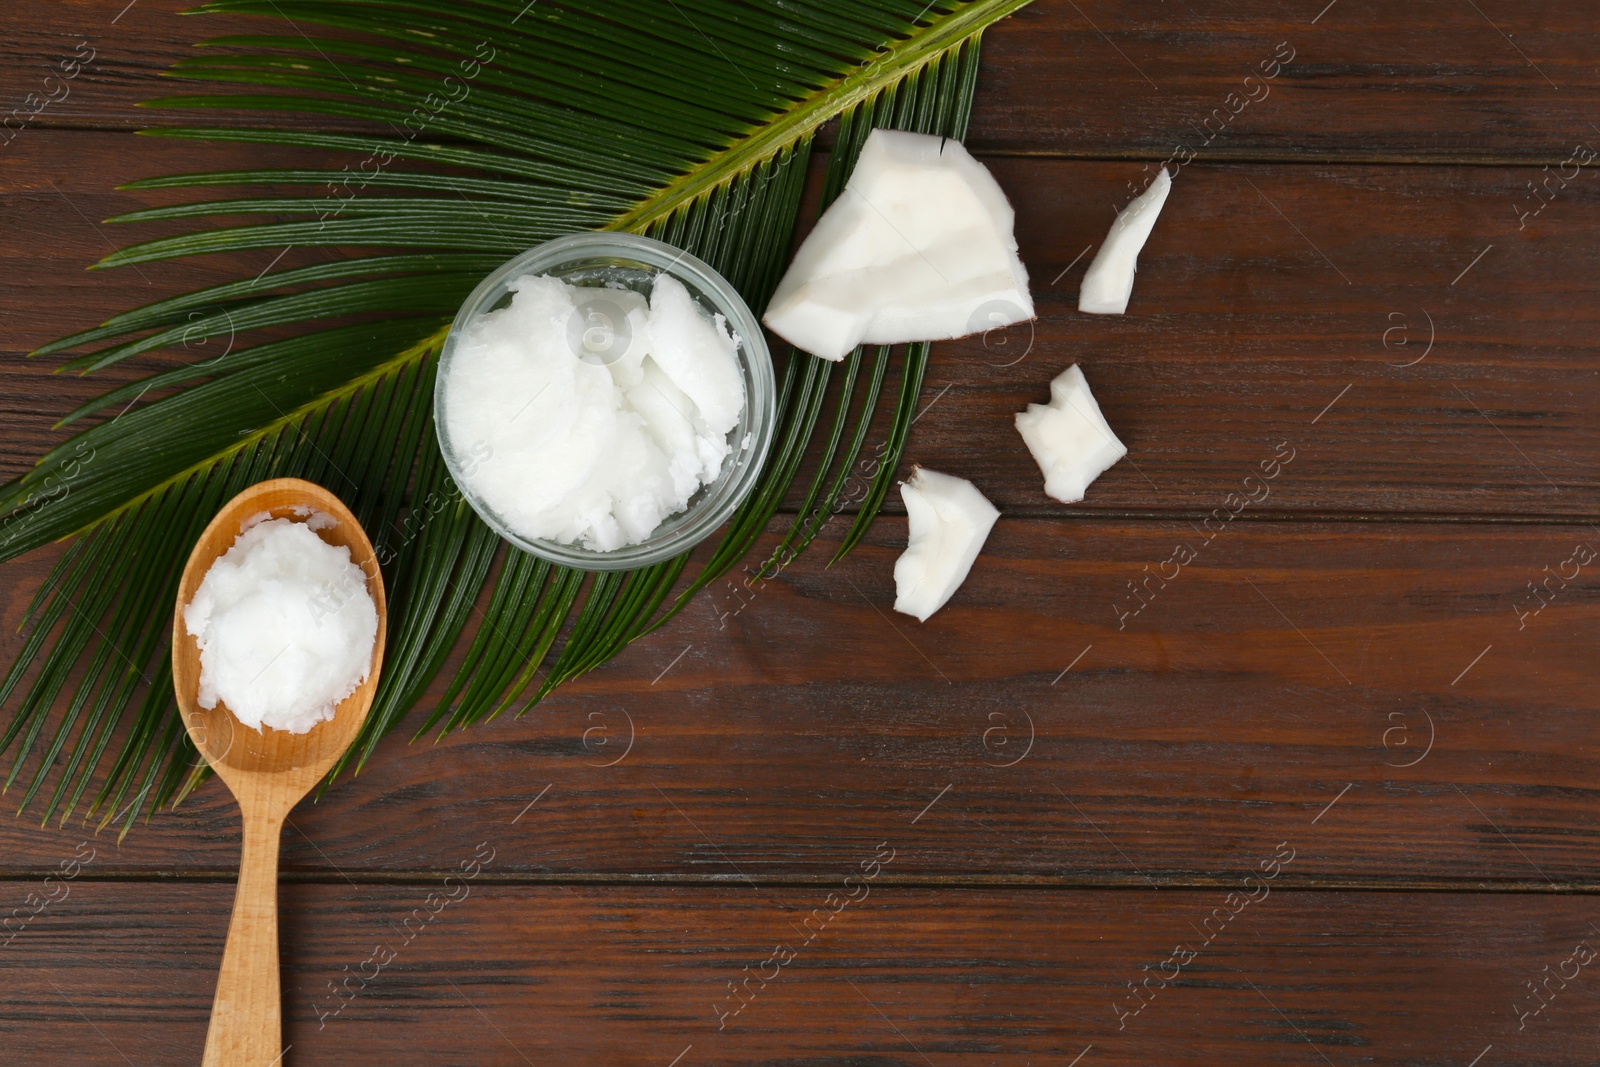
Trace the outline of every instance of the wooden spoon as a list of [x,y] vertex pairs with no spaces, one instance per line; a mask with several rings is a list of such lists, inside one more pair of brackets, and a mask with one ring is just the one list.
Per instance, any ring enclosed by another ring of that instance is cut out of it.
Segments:
[[[236,897],[217,986],[203,1060],[204,1067],[271,1067],[282,1059],[277,902],[277,875],[281,830],[287,815],[353,743],[371,707],[384,649],[386,622],[385,594],[374,550],[358,521],[336,496],[324,488],[299,479],[284,478],[261,482],[232,498],[203,532],[183,572],[175,607],[173,631],[173,676],[178,705],[191,740],[239,802],[243,823],[243,845]],[[301,734],[243,726],[221,702],[207,710],[197,704],[201,668],[198,648],[181,617],[213,562],[230,548],[246,522],[264,513],[274,518],[306,519],[309,509],[334,517],[336,525],[316,531],[325,542],[349,548],[352,561],[362,570],[379,618],[371,667],[365,682],[336,707],[334,717]]]

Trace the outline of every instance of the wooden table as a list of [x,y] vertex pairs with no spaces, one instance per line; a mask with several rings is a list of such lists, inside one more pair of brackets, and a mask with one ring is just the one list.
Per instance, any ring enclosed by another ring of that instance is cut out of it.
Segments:
[[[715,589],[683,617],[527,715],[418,745],[392,736],[369,769],[291,817],[282,893],[285,1030],[294,1064],[1149,1064],[1594,1064],[1600,947],[1596,623],[1600,530],[1600,172],[1563,162],[1600,144],[1600,16],[1585,1],[1042,0],[990,33],[970,142],[1012,196],[1041,317],[1033,334],[938,345],[907,459],[973,478],[1005,513],[955,602],[923,626],[888,611],[904,519],[888,514],[861,551],[829,570],[825,545],[750,595]],[[63,101],[1,151],[0,473],[11,478],[57,436],[50,422],[108,381],[53,377],[24,350],[157,295],[259,267],[241,262],[83,273],[116,240],[98,220],[154,198],[112,189],[131,177],[283,161],[263,149],[134,138],[137,125],[184,119],[132,107],[168,89],[156,76],[197,38],[254,26],[179,18],[180,1],[26,3],[9,9],[0,76],[8,106],[82,40],[97,56]],[[215,783],[123,840],[22,818],[0,824],[0,910],[21,905],[64,860],[91,857],[59,898],[0,951],[0,1063],[198,1063],[239,857],[237,809]],[[1009,418],[1078,360],[1131,453],[1072,508],[1050,502]],[[1083,259],[1144,167],[1192,152],[1146,252],[1126,318],[1076,314]],[[50,549],[4,567],[0,606],[13,622],[56,554]],[[1238,509],[1249,475],[1288,455],[1266,498]],[[1134,599],[1182,543],[1196,558]],[[1267,93],[1244,78],[1277,56]]]

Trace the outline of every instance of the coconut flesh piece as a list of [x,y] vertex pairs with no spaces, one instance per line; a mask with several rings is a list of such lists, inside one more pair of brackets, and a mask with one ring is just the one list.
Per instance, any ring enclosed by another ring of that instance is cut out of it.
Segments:
[[1064,503],[1081,502],[1090,483],[1127,454],[1127,449],[1107,424],[1079,366],[1074,364],[1051,382],[1051,400],[1048,405],[1030,404],[1027,410],[1016,415],[1014,423],[1044,475],[1046,494]]
[[1080,288],[1079,312],[1098,314],[1125,314],[1133,287],[1138,255],[1149,237],[1170,191],[1172,179],[1163,167],[1147,189],[1119,212],[1104,243],[1087,270]]
[[1014,211],[993,176],[955,139],[875,128],[868,137],[846,187],[801,246],[767,308],[763,322],[777,334],[811,354],[838,362],[859,344],[890,344],[956,338],[1032,319],[1035,312],[1013,234]]
[[924,621],[941,608],[963,583],[1000,513],[971,482],[964,479],[918,467],[909,480],[900,484],[901,495],[907,509],[910,543],[893,568],[897,594],[894,609]]

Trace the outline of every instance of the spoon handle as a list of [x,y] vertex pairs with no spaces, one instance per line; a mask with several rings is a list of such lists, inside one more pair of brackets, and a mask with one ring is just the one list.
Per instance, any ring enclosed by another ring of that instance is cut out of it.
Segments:
[[277,915],[277,874],[283,815],[245,811],[243,845],[235,902],[217,984],[202,1067],[276,1067],[283,1058]]

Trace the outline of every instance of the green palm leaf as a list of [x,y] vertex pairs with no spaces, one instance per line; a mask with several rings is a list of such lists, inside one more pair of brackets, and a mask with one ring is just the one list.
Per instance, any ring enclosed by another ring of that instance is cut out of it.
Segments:
[[[193,788],[206,774],[173,711],[166,628],[180,568],[199,531],[228,496],[260,479],[294,474],[339,492],[372,535],[390,592],[390,652],[368,726],[342,766],[358,766],[420,700],[472,620],[481,615],[459,671],[416,730],[452,730],[534,702],[662,623],[742,560],[781,506],[808,452],[819,460],[789,533],[755,575],[781,570],[842,507],[858,508],[841,553],[858,541],[890,486],[920,389],[929,347],[876,348],[834,365],[789,349],[781,358],[778,441],[758,484],[704,564],[686,583],[687,556],[635,572],[585,575],[507,549],[467,507],[444,470],[430,421],[433,372],[450,316],[476,281],[502,259],[553,236],[595,228],[647,232],[710,261],[759,309],[783,270],[816,130],[838,116],[823,202],[838,194],[868,131],[879,125],[962,137],[971,103],[981,30],[1028,0],[471,0],[212,0],[201,11],[257,14],[294,33],[219,38],[169,73],[235,87],[232,93],[157,99],[151,106],[318,114],[372,125],[370,134],[226,126],[151,130],[152,135],[349,152],[343,169],[260,169],[143,179],[130,188],[230,188],[241,195],[126,213],[114,222],[163,225],[226,216],[232,225],[155,236],[124,247],[97,266],[108,267],[220,252],[336,246],[342,259],[262,272],[138,308],[37,350],[38,356],[72,353],[60,369],[88,373],[138,354],[183,347],[201,357],[109,391],[62,421],[97,420],[0,490],[0,561],[62,537],[75,537],[26,614],[27,641],[0,688],[13,713],[0,739],[23,807],[43,794],[44,818],[81,811],[122,827]],[[881,421],[878,408],[892,377],[895,404]],[[876,426],[881,437],[866,471],[862,458]]]

